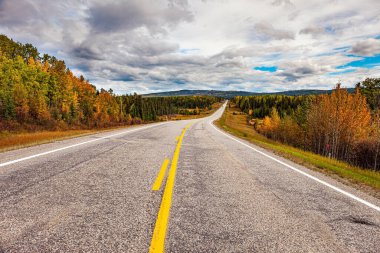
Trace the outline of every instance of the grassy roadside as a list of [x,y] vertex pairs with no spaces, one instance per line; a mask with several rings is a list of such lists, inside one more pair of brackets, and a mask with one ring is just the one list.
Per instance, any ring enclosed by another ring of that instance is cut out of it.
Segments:
[[[52,142],[62,140],[93,134],[101,132],[109,131],[122,128],[128,127],[130,126],[121,126],[117,127],[113,127],[100,129],[80,130],[53,131],[48,131],[32,132],[22,133],[0,132],[0,152],[2,152],[33,146]],[[218,109],[223,103],[216,103],[212,105],[212,110],[202,110],[199,115],[177,115],[170,120],[180,120],[193,119],[205,117],[210,115]],[[165,119],[160,119],[163,121]]]
[[44,131],[29,133],[10,133],[6,132],[0,133],[0,152],[2,152],[33,146],[48,143],[56,141],[68,139],[97,133],[117,129],[115,128],[107,128],[105,129],[79,130],[54,131]]
[[261,135],[254,131],[252,126],[248,125],[247,120],[247,116],[240,111],[240,109],[234,107],[228,108],[228,105],[223,115],[219,120],[215,122],[217,126],[234,135],[262,147],[270,150],[277,154],[304,166],[321,172],[330,176],[344,183],[365,191],[378,198],[380,198],[380,172],[376,172],[371,170],[367,170],[352,166],[346,163],[322,156],[296,148],[271,140]]

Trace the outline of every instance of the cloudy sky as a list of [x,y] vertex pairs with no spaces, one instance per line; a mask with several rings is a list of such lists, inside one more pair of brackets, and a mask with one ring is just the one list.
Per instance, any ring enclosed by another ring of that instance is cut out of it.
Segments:
[[99,88],[112,89],[118,93],[138,92],[143,93],[183,89],[212,89],[258,91],[278,91],[294,89],[331,89],[339,80],[346,88],[367,77],[380,77],[380,0],[179,0],[75,0],[57,1],[35,0],[0,0],[0,32],[20,42],[34,44],[39,50],[63,59],[75,74],[82,74]]

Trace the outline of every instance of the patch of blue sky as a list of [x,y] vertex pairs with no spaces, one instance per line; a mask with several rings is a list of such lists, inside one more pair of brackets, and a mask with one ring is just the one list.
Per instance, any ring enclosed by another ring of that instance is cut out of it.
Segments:
[[[87,72],[91,71],[90,70],[90,69],[89,65],[85,64],[78,64],[74,67],[80,71]],[[71,67],[69,66],[68,66],[69,68]]]
[[331,72],[326,75],[330,76],[334,76],[343,75],[349,73],[355,72],[357,70],[353,68],[348,68],[350,69],[345,69],[341,71],[333,72]]
[[324,28],[325,32],[329,34],[335,34],[335,28],[332,26],[328,26]]
[[171,81],[171,82],[178,85],[182,85],[187,83],[187,81],[183,79],[177,78],[179,79],[175,78],[173,78],[169,80]]
[[345,54],[345,56],[355,58],[362,58],[364,57],[353,54]]
[[342,46],[344,47],[338,47],[333,49],[333,50],[338,51],[346,51],[350,49],[352,47],[346,46]]
[[183,49],[179,49],[179,52],[183,54],[190,54],[195,53],[201,50],[198,48],[181,48]]
[[256,70],[268,72],[276,72],[278,68],[275,66],[257,66],[259,67],[255,67],[252,69]]
[[326,56],[336,55],[338,53],[336,52],[326,52],[324,53],[316,54],[315,57],[319,57]]
[[[362,59],[361,60],[357,60],[347,63],[347,64],[336,67],[338,69],[344,69],[349,67],[360,68],[373,68],[379,66],[380,66],[380,54],[377,55],[368,57],[362,57]],[[351,56],[354,57],[358,57],[356,56]],[[348,54],[347,56],[349,56]]]
[[281,56],[281,54],[279,53],[274,53],[272,54],[266,55],[262,58],[265,59],[267,61],[279,59]]

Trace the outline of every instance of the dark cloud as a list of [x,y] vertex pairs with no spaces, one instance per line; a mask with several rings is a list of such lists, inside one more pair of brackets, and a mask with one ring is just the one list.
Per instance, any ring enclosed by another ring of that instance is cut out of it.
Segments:
[[0,21],[1,25],[6,27],[11,28],[16,26],[25,25],[29,22],[33,21],[38,18],[38,12],[37,6],[33,5],[30,1],[26,1],[1,0],[0,1]]
[[121,74],[116,77],[111,79],[113,81],[119,81],[128,82],[135,81],[136,79],[136,77],[132,75],[125,73],[123,73]]
[[295,73],[297,73],[302,75],[306,75],[315,73],[317,71],[314,68],[305,66],[303,67],[302,67],[295,69]]
[[294,82],[298,81],[298,79],[302,78],[292,73],[286,72],[283,73],[279,74],[279,76],[281,76],[285,77],[285,81],[290,82]]
[[77,47],[75,47],[71,52],[72,55],[78,58],[80,58],[90,60],[99,60],[103,59],[101,56],[101,54],[97,53],[92,49],[87,47],[81,46]]
[[377,54],[380,54],[380,40],[371,38],[366,40],[360,41],[354,44],[349,52],[350,53],[355,55],[364,56],[373,56]]
[[184,1],[172,1],[166,2],[141,0],[132,0],[128,1],[124,1],[107,3],[99,2],[90,7],[88,21],[94,32],[108,33],[122,30],[127,31],[142,27],[146,28],[151,32],[165,32],[164,28],[167,26],[173,26],[185,21],[191,21],[193,17],[191,12],[187,10],[184,6],[188,6],[182,2]]
[[298,80],[306,77],[321,74],[326,70],[322,68],[315,63],[314,63],[307,61],[297,61],[295,62],[291,62],[283,63],[282,66],[283,70],[281,71],[276,72],[276,75],[281,77],[285,77],[285,81],[290,82],[294,82],[298,81]]
[[294,39],[294,33],[290,31],[286,30],[277,29],[273,27],[270,23],[266,22],[259,22],[261,23],[256,23],[254,26],[254,30],[257,34],[259,37],[263,37],[265,39],[281,40],[284,39]]

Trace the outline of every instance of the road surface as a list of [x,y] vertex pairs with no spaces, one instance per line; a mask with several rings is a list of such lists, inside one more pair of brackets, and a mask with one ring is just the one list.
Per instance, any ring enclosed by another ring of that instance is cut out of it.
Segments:
[[221,115],[223,107],[212,116],[198,120],[167,122],[141,126],[41,145],[0,154],[0,252],[159,252],[163,249],[167,252],[380,252],[380,201],[316,172],[312,171],[246,142],[233,138],[217,130],[211,123]]

